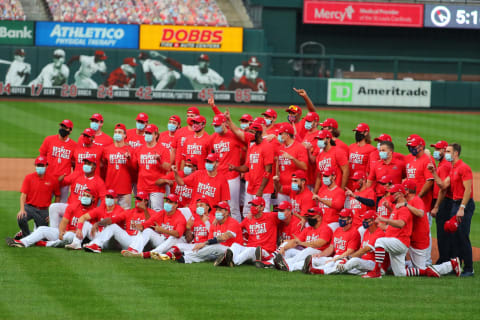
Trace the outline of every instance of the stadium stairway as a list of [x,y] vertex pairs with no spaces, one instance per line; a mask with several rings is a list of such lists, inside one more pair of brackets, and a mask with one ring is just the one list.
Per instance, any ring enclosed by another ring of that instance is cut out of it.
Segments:
[[252,28],[253,24],[247,12],[242,0],[216,0],[217,4],[224,14],[226,16],[229,26],[236,27]]
[[20,1],[22,5],[26,16],[28,20],[33,21],[31,20],[40,21],[51,20],[51,18],[47,10],[45,2],[42,0],[20,0]]

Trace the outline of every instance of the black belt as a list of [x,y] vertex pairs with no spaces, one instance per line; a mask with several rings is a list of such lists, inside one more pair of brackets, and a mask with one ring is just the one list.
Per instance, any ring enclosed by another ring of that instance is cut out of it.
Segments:
[[46,210],[50,207],[37,207],[33,205],[27,203],[27,205],[28,205],[39,210]]

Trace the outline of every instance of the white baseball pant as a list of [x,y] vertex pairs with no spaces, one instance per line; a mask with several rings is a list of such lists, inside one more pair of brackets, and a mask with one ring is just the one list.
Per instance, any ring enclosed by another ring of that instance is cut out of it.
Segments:
[[385,251],[389,253],[391,266],[395,276],[406,276],[405,261],[405,257],[408,249],[399,239],[391,237],[384,237],[377,239],[374,247],[382,247]]
[[67,203],[69,194],[69,187],[68,185],[60,188],[60,203]]
[[118,205],[120,205],[123,209],[127,210],[131,208],[131,194],[124,194],[122,195],[118,195],[117,200]]
[[[255,253],[256,247],[248,247],[237,244],[239,243],[234,243],[230,248],[233,254],[233,263],[236,265],[240,265],[246,262],[254,262],[255,260]],[[262,256],[266,256],[270,255],[266,251],[262,249]]]
[[452,265],[450,261],[447,261],[441,264],[431,266],[436,270],[442,275],[446,275],[450,274],[453,270],[453,269]]
[[74,76],[75,80],[75,85],[80,89],[97,89],[98,87],[97,83],[90,78],[87,77],[77,72]]
[[127,249],[133,241],[134,236],[129,235],[126,231],[116,224],[112,224],[105,227],[89,244],[95,244],[100,247],[105,249],[109,240],[113,238],[118,242],[123,249]]
[[[55,246],[56,244],[60,242],[59,237],[59,232],[58,228],[49,227],[45,226],[42,226],[38,228],[28,236],[20,240],[24,245],[26,247],[32,246],[37,242],[46,239],[47,241],[47,247]],[[63,238],[66,242],[70,243],[75,236],[74,232],[69,231],[64,234]]]
[[239,222],[243,221],[241,216],[240,209],[240,176],[237,177],[229,180],[228,180],[230,195],[229,205],[231,210],[231,216]]
[[68,205],[67,203],[54,203],[49,206],[49,221],[50,227],[54,228],[58,228],[58,227]]
[[318,258],[313,258],[312,261],[312,266],[317,269],[322,270],[323,270],[324,274],[331,274],[338,273],[337,269],[336,271],[336,267],[340,262],[340,260],[328,262],[328,261],[334,259],[331,257],[320,257]]
[[290,258],[286,258],[285,260],[289,268],[290,273],[291,272],[295,271],[300,270],[303,268],[304,262],[307,256],[320,253],[322,251],[311,247],[306,248],[302,250],[294,249],[288,249],[285,253],[285,258],[287,255],[287,252],[293,250],[293,252],[288,254],[292,256]]
[[285,194],[277,193],[277,199],[275,199],[273,204],[275,205],[279,205],[282,201],[286,201],[290,202],[291,200],[289,196]]
[[184,253],[184,259],[186,264],[201,262],[208,261],[212,261],[221,255],[224,254],[228,247],[220,244],[216,244],[212,245],[208,245],[196,252],[188,251]]
[[[243,211],[244,218],[249,213],[251,205],[247,202],[253,201],[252,200],[257,197],[254,195],[252,195],[246,192],[245,195],[245,201]],[[271,194],[263,194],[263,196],[262,196],[265,201],[265,205],[264,212],[270,212],[271,210]]]
[[172,236],[167,238],[162,234],[157,233],[156,231],[150,228],[148,228],[140,232],[136,235],[130,245],[131,248],[137,250],[138,252],[142,252],[146,245],[150,242],[155,249],[151,251],[155,252],[162,253],[167,252],[170,248],[178,243],[184,242],[184,237],[176,238]]
[[150,208],[158,212],[159,211],[163,210],[164,198],[164,193],[156,192],[152,193],[150,193],[150,199],[149,197],[150,203]]
[[361,258],[354,257],[356,258],[352,258],[345,263],[344,269],[346,273],[357,275],[373,270],[375,267],[375,261],[370,260],[366,260]]
[[428,215],[429,227],[430,227],[429,232],[429,247],[427,248],[426,255],[427,260],[426,261],[426,265],[428,265],[432,264],[431,252],[432,250],[432,237],[431,233],[432,217],[429,211],[427,214]]
[[414,268],[415,267],[421,269],[425,269],[427,264],[427,256],[428,248],[426,249],[416,249],[412,247],[408,248],[408,252],[410,256],[411,262]]
[[[86,221],[85,221],[82,229],[82,233],[84,237],[84,238],[88,238],[88,239],[92,240],[95,238],[91,235],[92,225],[90,222]],[[83,239],[79,239],[76,235],[72,241],[72,245],[76,245],[81,246]]]

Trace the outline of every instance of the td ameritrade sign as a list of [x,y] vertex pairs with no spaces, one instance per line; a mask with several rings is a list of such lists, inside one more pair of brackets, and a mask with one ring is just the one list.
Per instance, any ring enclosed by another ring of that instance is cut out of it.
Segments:
[[138,37],[139,29],[138,25],[95,24],[83,23],[40,22],[36,22],[36,30],[35,45],[40,46],[79,47],[104,48],[121,48],[138,49]]
[[371,80],[349,79],[329,79],[328,84],[328,95],[327,104],[333,105],[370,106],[401,107],[430,107],[431,97],[431,82],[427,81],[388,80]]

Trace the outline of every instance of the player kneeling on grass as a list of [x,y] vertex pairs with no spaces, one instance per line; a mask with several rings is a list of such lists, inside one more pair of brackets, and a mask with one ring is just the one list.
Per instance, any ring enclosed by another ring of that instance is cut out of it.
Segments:
[[[115,200],[117,196],[116,192],[112,189],[108,189],[105,199],[105,203],[97,207],[93,208],[90,212],[86,213],[79,218],[77,224],[76,236],[73,240],[71,244],[66,245],[65,248],[71,250],[81,250],[82,248],[81,244],[84,238],[86,237],[93,241],[98,231],[102,231],[104,227],[99,227],[98,222],[103,219],[108,218],[121,213],[125,210],[122,207],[115,203]],[[85,234],[84,231],[89,231]]]
[[[186,221],[181,211],[177,209],[178,205],[178,196],[171,194],[165,198],[164,209],[160,211],[141,224],[136,224],[139,232],[135,237],[127,250],[122,250],[121,254],[126,257],[136,257],[151,258],[151,253],[154,252],[159,254],[167,252],[172,246],[185,241],[183,236],[186,228]],[[156,248],[150,252],[141,253],[145,247],[150,242]]]
[[137,226],[147,220],[156,213],[153,209],[148,208],[148,204],[149,194],[143,191],[138,191],[135,200],[135,207],[128,210],[121,211],[112,215],[112,217],[102,219],[98,224],[99,227],[105,227],[95,238],[92,242],[84,246],[84,250],[88,252],[101,253],[102,249],[108,247],[108,243],[112,239],[116,240],[120,245],[124,249],[128,248],[139,231],[138,230]]
[[[63,247],[67,244],[71,243],[75,237],[78,219],[86,213],[90,211],[94,208],[95,201],[94,193],[89,189],[85,189],[81,195],[79,203],[68,205],[58,228],[41,226],[28,236],[19,240],[15,240],[11,238],[7,238],[7,244],[12,247],[28,247],[34,245],[52,247]],[[83,234],[87,234],[90,231],[87,225],[84,225],[82,230]],[[43,241],[44,238],[48,241]]]
[[274,259],[275,268],[284,271],[294,271],[301,270],[304,264],[305,259],[310,255],[315,254],[319,254],[328,248],[332,239],[333,232],[329,226],[323,222],[323,209],[316,207],[308,210],[306,216],[309,226],[303,229],[303,231],[292,239],[281,244]]

